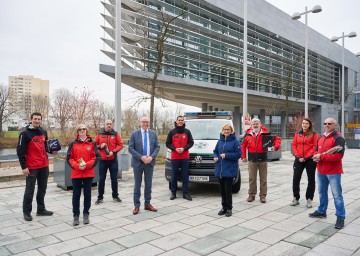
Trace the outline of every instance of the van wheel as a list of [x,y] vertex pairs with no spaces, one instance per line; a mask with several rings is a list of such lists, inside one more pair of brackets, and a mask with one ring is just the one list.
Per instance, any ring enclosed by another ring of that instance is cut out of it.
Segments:
[[238,181],[234,184],[232,186],[232,192],[234,193],[238,193],[240,191],[241,183],[241,178],[240,169],[238,172]]

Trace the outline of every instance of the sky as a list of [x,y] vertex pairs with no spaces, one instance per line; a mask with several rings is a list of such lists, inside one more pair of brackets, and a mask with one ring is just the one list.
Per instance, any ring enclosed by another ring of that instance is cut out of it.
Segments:
[[[100,38],[104,36],[104,31],[99,27],[105,23],[100,13],[105,11],[99,0],[0,0],[0,84],[8,85],[8,76],[21,75],[31,75],[35,77],[50,81],[50,95],[57,89],[65,87],[74,90],[85,87],[92,91],[95,97],[109,104],[114,104],[115,80],[99,72],[99,63],[113,65],[113,61],[99,51],[105,47]],[[296,12],[303,12],[307,5],[309,9],[316,5],[321,5],[323,10],[320,14],[308,14],[308,25],[327,37],[340,36],[343,32],[348,33],[354,30],[359,36],[355,38],[345,39],[345,48],[355,53],[360,52],[360,0],[354,0],[267,0],[272,4],[290,15]],[[134,96],[134,89],[125,85],[122,89],[122,107],[130,105]],[[185,111],[200,110],[193,107],[185,107]],[[304,23],[304,17],[299,20]]]

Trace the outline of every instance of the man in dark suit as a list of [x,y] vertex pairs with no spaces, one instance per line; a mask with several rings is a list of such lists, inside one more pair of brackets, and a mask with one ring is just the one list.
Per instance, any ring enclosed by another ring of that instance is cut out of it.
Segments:
[[158,210],[150,204],[151,198],[152,183],[153,171],[155,164],[155,159],[158,153],[159,153],[160,147],[156,133],[152,130],[149,129],[150,123],[150,119],[145,116],[140,119],[140,128],[132,132],[129,143],[129,151],[132,156],[131,164],[133,168],[134,176],[134,207],[133,214],[135,215],[139,213],[140,203],[142,176],[144,172],[144,180],[145,184],[144,193],[144,209],[155,212]]

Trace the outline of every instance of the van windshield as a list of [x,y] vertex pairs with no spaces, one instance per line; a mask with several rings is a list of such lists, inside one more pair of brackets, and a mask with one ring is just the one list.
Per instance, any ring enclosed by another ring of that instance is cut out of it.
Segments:
[[231,120],[219,119],[210,119],[212,120],[206,119],[207,120],[201,119],[193,119],[191,120],[186,120],[186,127],[190,130],[194,140],[218,140],[222,129],[223,125],[227,123],[232,124]]

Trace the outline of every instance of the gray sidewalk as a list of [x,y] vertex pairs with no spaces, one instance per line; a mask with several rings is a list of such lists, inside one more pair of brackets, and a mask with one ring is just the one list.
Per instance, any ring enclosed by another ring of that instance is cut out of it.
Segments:
[[[333,200],[330,200],[327,219],[311,219],[307,214],[315,210],[318,203],[317,192],[314,199],[314,208],[307,210],[305,198],[301,198],[300,206],[294,207],[289,206],[292,196],[292,165],[293,159],[289,152],[284,152],[281,161],[269,163],[267,204],[260,204],[258,196],[253,203],[246,202],[248,185],[246,165],[242,164],[242,186],[239,194],[234,194],[233,217],[221,217],[216,214],[221,208],[218,185],[190,184],[190,192],[193,197],[192,202],[182,199],[180,190],[177,200],[169,201],[170,193],[164,174],[164,166],[158,166],[154,174],[152,203],[159,211],[155,213],[144,211],[143,206],[135,217],[132,213],[133,205],[132,201],[133,181],[131,171],[125,172],[119,184],[120,196],[123,200],[119,205],[111,201],[111,188],[108,177],[104,202],[101,206],[93,204],[90,213],[91,225],[72,227],[71,191],[64,191],[57,187],[55,183],[49,183],[46,199],[47,208],[55,212],[53,217],[35,217],[33,222],[24,222],[22,214],[22,206],[23,186],[11,187],[24,183],[20,181],[7,182],[0,190],[0,255],[124,255],[128,256],[133,255],[211,255],[215,256],[230,255],[350,255],[360,255],[360,150],[347,149],[343,160],[345,172],[342,182],[347,215],[345,228],[339,231],[334,228],[335,221]],[[301,187],[301,196],[305,194],[307,177],[304,171]],[[92,202],[96,200],[97,191],[94,187]],[[35,200],[32,209],[37,209]]]

